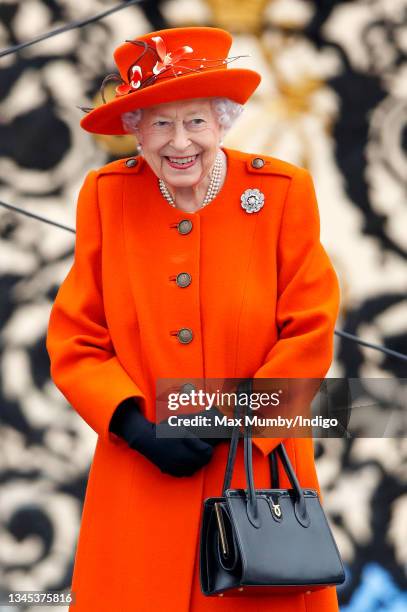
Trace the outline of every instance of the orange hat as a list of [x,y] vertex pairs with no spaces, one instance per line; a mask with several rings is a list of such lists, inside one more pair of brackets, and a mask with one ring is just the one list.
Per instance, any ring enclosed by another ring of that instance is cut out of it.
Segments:
[[[81,127],[90,132],[112,135],[126,134],[121,119],[122,113],[149,106],[181,99],[205,97],[227,97],[239,103],[244,104],[262,80],[260,74],[252,70],[239,68],[227,69],[227,63],[243,56],[227,57],[232,41],[231,35],[226,30],[210,27],[183,27],[152,32],[133,40],[126,41],[115,50],[114,59],[121,75],[109,74],[103,81],[101,88],[103,104],[94,109],[83,109],[87,113],[80,122]],[[106,103],[103,93],[104,87],[109,80],[119,81],[114,98]]]

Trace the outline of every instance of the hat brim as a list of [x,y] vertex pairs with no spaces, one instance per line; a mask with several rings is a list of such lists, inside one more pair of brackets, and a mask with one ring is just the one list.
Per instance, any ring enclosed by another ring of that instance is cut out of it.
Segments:
[[261,75],[254,70],[239,68],[212,70],[170,78],[117,98],[99,106],[85,115],[80,122],[81,127],[88,132],[109,135],[123,135],[127,134],[123,127],[121,119],[122,113],[163,103],[177,100],[206,97],[227,97],[241,104],[245,103],[260,83]]

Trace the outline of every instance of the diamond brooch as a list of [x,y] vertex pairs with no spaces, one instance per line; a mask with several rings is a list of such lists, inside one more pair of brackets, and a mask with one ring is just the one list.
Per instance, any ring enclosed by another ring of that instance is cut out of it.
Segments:
[[255,188],[245,190],[241,196],[241,205],[244,210],[248,213],[258,212],[263,206],[265,197],[263,193],[259,189]]

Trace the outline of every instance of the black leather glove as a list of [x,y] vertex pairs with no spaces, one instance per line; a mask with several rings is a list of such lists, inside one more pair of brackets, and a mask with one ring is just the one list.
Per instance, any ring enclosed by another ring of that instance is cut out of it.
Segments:
[[211,445],[201,440],[182,427],[177,427],[177,431],[186,436],[182,438],[173,438],[157,437],[157,432],[164,436],[168,432],[175,430],[165,421],[157,425],[144,417],[140,411],[137,402],[134,398],[129,398],[121,403],[116,409],[109,426],[109,430],[123,438],[131,448],[139,452],[152,462],[163,472],[177,477],[190,476],[210,461],[214,450]]

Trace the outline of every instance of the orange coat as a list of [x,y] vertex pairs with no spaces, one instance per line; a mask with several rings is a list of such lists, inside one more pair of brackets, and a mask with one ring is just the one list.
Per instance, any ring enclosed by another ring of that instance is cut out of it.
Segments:
[[[179,612],[222,611],[335,612],[338,608],[335,586],[308,594],[234,598],[206,597],[200,592],[197,555],[201,511],[204,498],[221,494],[228,444],[219,443],[209,464],[191,477],[177,478],[167,475],[107,429],[118,402],[133,395],[141,398],[146,417],[155,420],[155,386],[157,378],[324,377],[333,359],[333,333],[339,306],[338,278],[319,239],[319,216],[312,179],[307,170],[266,155],[262,169],[250,165],[255,155],[225,148],[229,169],[222,189],[212,203],[192,214],[170,206],[160,193],[156,176],[142,157],[134,167],[120,159],[88,173],[80,192],[77,207],[77,230],[74,263],[59,290],[51,311],[47,339],[52,379],[76,411],[98,435],[88,481],[75,560],[72,588],[77,598],[76,612]],[[284,443],[301,485],[319,490],[311,438],[290,437]],[[253,457],[256,488],[271,486],[267,454],[282,438],[254,438]],[[241,207],[240,196],[247,188],[259,188],[266,197],[261,211],[249,214]],[[231,487],[246,487],[240,443]],[[184,326],[193,330],[193,341],[183,345],[175,333]],[[178,272],[189,272],[193,280],[188,287],[179,287],[174,280]],[[178,224],[182,219],[192,220],[192,231],[180,234]],[[279,463],[281,488],[291,486]]]

